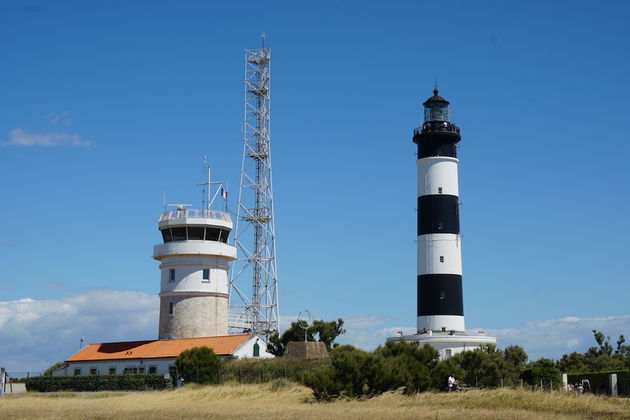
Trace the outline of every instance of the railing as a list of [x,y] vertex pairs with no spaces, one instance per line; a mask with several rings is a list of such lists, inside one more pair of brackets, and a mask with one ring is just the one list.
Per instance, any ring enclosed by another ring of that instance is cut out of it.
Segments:
[[454,124],[450,122],[444,121],[426,121],[422,126],[415,129],[414,131],[414,135],[423,134],[421,133],[440,132],[460,134],[460,128]]
[[160,222],[172,219],[187,218],[206,218],[231,222],[231,217],[226,213],[214,210],[203,210],[193,209],[179,210],[180,209],[168,211],[163,213],[160,218]]

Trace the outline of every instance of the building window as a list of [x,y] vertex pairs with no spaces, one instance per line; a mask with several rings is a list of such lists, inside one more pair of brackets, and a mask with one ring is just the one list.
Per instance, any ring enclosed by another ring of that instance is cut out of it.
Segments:
[[173,304],[171,301],[169,304],[169,314],[172,315],[173,315]]
[[81,369],[79,368],[75,368],[74,370],[74,374],[75,376],[80,375],[81,375]]
[[155,366],[150,366],[149,369],[149,374],[156,374],[157,372],[157,367]]
[[208,269],[203,269],[203,280],[209,281],[210,277],[210,270]]
[[136,367],[126,367],[123,372],[125,374],[137,374],[138,372],[138,368]]
[[442,187],[438,187],[438,193],[441,194],[443,193],[443,189]]
[[175,280],[175,270],[176,269],[172,268],[170,269],[169,270],[169,282],[174,282]]
[[444,256],[440,256],[439,258],[441,263],[444,263]]
[[90,368],[90,375],[96,375],[97,373],[97,369],[95,368]]
[[440,300],[445,300],[446,294],[446,292],[445,291],[441,291],[440,294]]
[[445,354],[446,358],[450,358],[452,356],[452,352],[451,349],[445,349]]
[[144,374],[145,372],[145,367],[141,366],[143,367],[139,367],[138,369],[138,373],[140,374]]
[[109,370],[109,374],[111,375],[115,375],[116,373],[116,368],[114,367],[110,367]]

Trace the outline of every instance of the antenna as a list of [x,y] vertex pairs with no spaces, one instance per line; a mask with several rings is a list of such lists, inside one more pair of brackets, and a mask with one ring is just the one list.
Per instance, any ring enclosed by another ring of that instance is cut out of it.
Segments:
[[[207,161],[207,156],[204,155],[204,170],[207,174],[207,181],[202,183],[197,183],[197,185],[203,186],[202,191],[202,207],[205,210],[211,210],[212,205],[217,196],[221,190],[223,185],[223,181],[211,181],[211,168]],[[218,187],[214,194],[212,192],[212,185],[218,185]]]
[[[230,288],[230,305],[234,312],[229,325],[232,331],[248,331],[253,334],[268,336],[278,331],[278,285],[275,252],[275,227],[273,201],[270,129],[270,72],[271,50],[266,44],[266,35],[262,34],[263,49],[245,50],[243,149],[242,164],[234,241],[241,258],[234,263],[231,271]],[[251,287],[251,295],[247,293],[245,287]]]

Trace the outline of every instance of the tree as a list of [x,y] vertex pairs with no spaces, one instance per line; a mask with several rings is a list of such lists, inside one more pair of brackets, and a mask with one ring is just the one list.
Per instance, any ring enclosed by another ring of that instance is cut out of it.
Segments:
[[521,376],[522,371],[524,370],[528,359],[528,355],[522,347],[514,345],[506,347],[503,351],[503,358],[507,364],[506,371],[504,375],[504,383],[507,384],[516,385]]
[[374,351],[374,355],[382,360],[374,365],[378,368],[372,386],[374,390],[381,392],[404,387],[406,393],[424,392],[436,382],[432,375],[439,363],[439,353],[427,344],[421,347],[418,342],[388,341],[384,346],[380,346]]
[[42,375],[43,376],[52,376],[52,373],[59,368],[64,366],[64,363],[62,362],[57,362],[46,369]]
[[220,365],[220,359],[210,348],[204,347],[196,347],[181,353],[177,358],[175,363],[179,374],[183,377],[185,382],[190,383],[197,383],[204,384],[217,382],[217,378]]
[[317,320],[313,322],[313,324],[309,329],[313,334],[313,336],[317,335],[319,342],[324,342],[328,350],[331,349],[334,341],[338,336],[347,332],[343,328],[344,321],[340,318],[335,321],[326,322],[321,320]]
[[610,337],[605,337],[603,333],[596,330],[592,330],[593,334],[594,334],[594,338],[600,348],[592,347],[588,350],[593,350],[593,354],[599,355],[604,354],[610,356],[613,352],[613,348],[610,342]]
[[337,337],[346,332],[343,328],[344,321],[340,318],[336,321],[327,322],[322,320],[315,320],[312,325],[308,328],[306,321],[302,320],[291,323],[291,326],[280,336],[277,332],[270,336],[267,351],[277,356],[283,356],[288,342],[297,341],[305,341],[305,334],[307,341],[317,341],[324,342],[328,350],[332,348],[334,341]]
[[497,387],[501,385],[502,378],[505,384],[510,377],[507,375],[509,371],[509,365],[504,358],[504,353],[496,349],[496,345],[488,345],[469,351],[464,351],[453,356],[454,361],[464,372],[464,382],[469,385],[484,387]]
[[542,379],[543,384],[549,386],[553,383],[556,387],[560,386],[561,376],[561,372],[556,366],[555,362],[550,359],[542,358],[528,364],[522,375],[523,379],[530,385],[539,385]]

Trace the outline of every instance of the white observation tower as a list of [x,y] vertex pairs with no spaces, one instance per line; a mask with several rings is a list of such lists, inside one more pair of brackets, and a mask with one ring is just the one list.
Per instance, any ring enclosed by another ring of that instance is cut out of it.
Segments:
[[184,205],[176,205],[177,209],[165,212],[160,216],[159,226],[164,242],[154,246],[153,258],[160,261],[161,280],[160,297],[159,339],[171,339],[228,335],[228,301],[229,285],[228,276],[229,264],[236,259],[236,248],[227,244],[233,221],[227,213],[209,209],[203,210],[186,209]]

